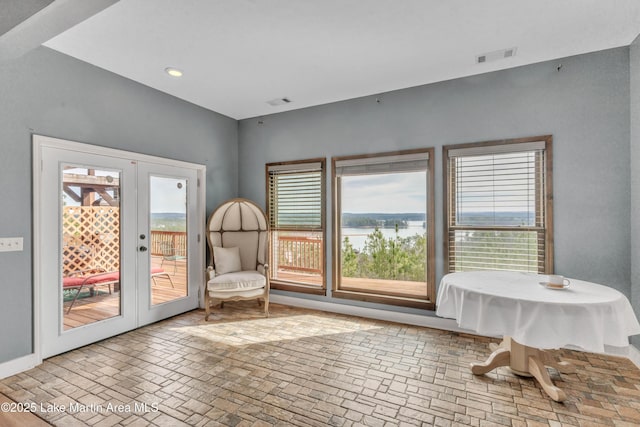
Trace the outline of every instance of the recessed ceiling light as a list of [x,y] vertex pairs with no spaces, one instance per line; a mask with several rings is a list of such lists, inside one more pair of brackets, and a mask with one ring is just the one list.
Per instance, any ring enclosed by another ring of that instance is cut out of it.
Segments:
[[180,70],[176,68],[171,67],[167,67],[166,69],[165,67],[165,72],[169,75],[173,77],[181,77],[183,76],[183,72]]

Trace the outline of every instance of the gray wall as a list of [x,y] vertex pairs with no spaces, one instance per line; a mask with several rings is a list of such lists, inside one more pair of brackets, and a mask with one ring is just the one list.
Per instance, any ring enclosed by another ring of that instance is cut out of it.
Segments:
[[[631,233],[631,302],[635,310],[636,316],[640,317],[640,36],[630,45],[630,148],[631,170],[631,222],[630,227]],[[636,336],[631,340],[636,347],[640,347],[640,336]]]
[[0,237],[21,236],[25,238],[23,252],[0,253],[0,363],[28,354],[32,351],[32,257],[31,132],[35,133],[207,165],[207,214],[219,203],[237,194],[237,121],[193,105],[43,47],[13,61],[0,65],[0,173],[2,184],[0,188]]
[[[42,47],[8,64],[0,64],[0,199],[2,203],[0,230],[1,237],[24,236],[25,252],[0,253],[0,363],[28,354],[32,351],[31,162],[31,132],[207,165],[207,214],[224,199],[238,195],[256,200],[264,206],[264,164],[268,162],[436,146],[436,205],[437,281],[442,276],[442,212],[441,145],[546,134],[554,135],[555,260],[557,273],[607,284],[632,297],[636,311],[640,306],[640,263],[630,263],[639,256],[638,214],[631,216],[631,203],[640,212],[640,121],[640,48],[637,41],[631,48],[631,65],[628,48],[615,49],[534,65],[269,116],[260,125],[256,119],[236,121],[169,96]],[[376,305],[349,301],[356,305]],[[629,194],[633,182],[634,198]],[[326,212],[330,219],[330,202]]]
[[[378,152],[423,147],[435,147],[436,227],[436,275],[439,282],[443,271],[442,230],[442,145],[489,140],[553,134],[554,175],[555,269],[559,274],[606,284],[630,296],[630,225],[629,98],[629,49],[625,47],[502,71],[448,81],[264,117],[261,125],[257,119],[241,120],[239,128],[239,195],[265,203],[264,163],[268,162]],[[331,219],[330,197],[326,218]]]

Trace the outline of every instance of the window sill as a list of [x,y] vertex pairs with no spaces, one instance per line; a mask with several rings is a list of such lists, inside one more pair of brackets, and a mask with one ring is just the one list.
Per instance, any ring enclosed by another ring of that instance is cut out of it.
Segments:
[[332,297],[339,298],[363,301],[367,302],[392,305],[402,306],[422,309],[431,310],[435,310],[435,302],[428,300],[424,300],[393,296],[388,296],[361,292],[357,292],[341,290],[334,290],[332,293]]
[[271,289],[302,293],[308,294],[321,295],[326,295],[326,290],[324,287],[320,287],[294,283],[271,280],[270,285]]

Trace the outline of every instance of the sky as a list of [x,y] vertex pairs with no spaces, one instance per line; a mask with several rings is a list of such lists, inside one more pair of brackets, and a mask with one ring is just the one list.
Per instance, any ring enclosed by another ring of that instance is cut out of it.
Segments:
[[426,209],[426,172],[408,172],[402,173],[351,176],[342,176],[342,195],[341,205],[343,213],[424,213]]
[[150,183],[150,201],[152,213],[186,213],[186,180],[182,179],[158,177],[152,175]]
[[[186,180],[182,179],[152,176],[150,182],[150,205],[152,213],[186,213]],[[94,172],[96,176],[112,176],[119,179],[119,171],[114,171],[95,169]],[[66,173],[84,175],[88,173],[86,168],[71,168],[64,171]],[[80,203],[73,201],[70,197],[65,197],[65,205],[72,206],[79,206]]]

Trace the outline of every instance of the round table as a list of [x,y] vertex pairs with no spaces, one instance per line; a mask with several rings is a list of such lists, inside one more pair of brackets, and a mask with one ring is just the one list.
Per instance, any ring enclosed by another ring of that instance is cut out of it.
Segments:
[[484,363],[471,365],[473,374],[483,374],[499,366],[508,366],[519,375],[534,376],[541,384],[544,390],[556,401],[563,401],[566,397],[563,391],[553,385],[544,364],[552,364],[562,372],[570,371],[570,366],[564,362],[554,364],[544,349],[555,349],[568,346],[577,346],[587,351],[604,352],[606,346],[625,347],[629,345],[628,336],[640,333],[640,325],[627,298],[613,288],[570,278],[570,287],[563,289],[551,289],[544,286],[549,276],[528,273],[495,271],[479,271],[447,274],[441,281],[436,302],[438,316],[456,319],[459,327],[470,330],[482,335],[503,335],[504,340]]

